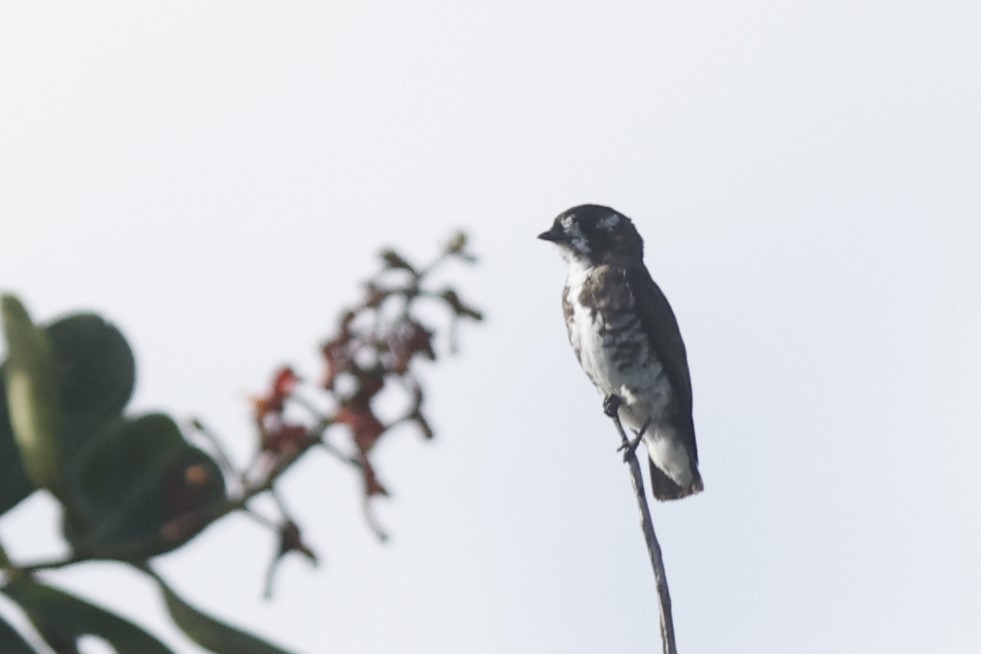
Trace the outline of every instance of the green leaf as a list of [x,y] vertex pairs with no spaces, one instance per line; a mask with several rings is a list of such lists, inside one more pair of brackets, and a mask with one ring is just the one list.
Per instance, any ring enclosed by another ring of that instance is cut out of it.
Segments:
[[37,654],[37,651],[0,615],[0,651],[4,654]]
[[25,575],[20,575],[11,580],[2,590],[8,597],[21,606],[39,633],[56,652],[73,651],[80,637],[87,634],[95,635],[109,642],[119,653],[160,654],[172,654],[171,650],[143,629],[121,617],[71,594],[37,582]]
[[7,342],[8,359],[4,367],[7,404],[14,435],[28,477],[37,487],[50,488],[57,486],[58,474],[59,405],[54,361],[47,333],[35,326],[21,302],[13,295],[4,295],[0,301],[4,330]]
[[203,647],[217,654],[289,654],[289,652],[273,645],[255,636],[226,624],[194,607],[178,596],[170,586],[154,572],[148,568],[143,569],[157,581],[161,590],[168,610],[176,625],[191,639]]
[[64,428],[62,450],[63,460],[70,462],[80,448],[85,446],[89,437],[105,424],[119,417],[132,395],[135,384],[135,363],[131,349],[119,330],[99,316],[91,313],[77,313],[51,323],[47,328],[56,363],[60,404]]
[[[135,365],[131,349],[122,335],[116,328],[95,314],[79,312],[49,324],[46,329],[54,361],[59,407],[61,414],[59,448],[61,478],[78,461],[78,454],[104,425],[119,416],[132,394],[135,382]],[[0,376],[0,515],[29,495],[35,488],[28,478],[9,418],[3,372]]]
[[4,366],[0,366],[0,516],[32,493],[36,489],[28,478],[22,462],[20,454],[10,422],[6,399],[6,386],[4,380]]
[[102,430],[82,452],[69,480],[69,492],[65,498],[66,512],[65,535],[77,553],[93,553],[123,559],[143,558],[175,548],[200,531],[210,518],[199,510],[223,499],[225,495],[224,479],[218,466],[209,455],[187,444],[172,418],[161,414],[149,414],[138,418],[118,420]]

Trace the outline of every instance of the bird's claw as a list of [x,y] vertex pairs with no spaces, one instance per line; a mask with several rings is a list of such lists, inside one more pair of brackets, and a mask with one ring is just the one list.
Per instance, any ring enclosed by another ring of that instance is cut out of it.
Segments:
[[638,446],[651,423],[651,419],[649,418],[642,426],[640,430],[636,432],[636,437],[628,442],[623,443],[617,448],[617,452],[622,451],[624,452],[623,457],[624,463],[629,462],[630,458],[633,457]]
[[628,442],[622,443],[617,449],[618,452],[623,451],[623,461],[626,463],[633,457],[643,437],[642,432],[633,439]]
[[622,399],[617,395],[612,393],[604,397],[603,404],[603,409],[606,416],[612,418],[616,416],[619,408],[622,403]]

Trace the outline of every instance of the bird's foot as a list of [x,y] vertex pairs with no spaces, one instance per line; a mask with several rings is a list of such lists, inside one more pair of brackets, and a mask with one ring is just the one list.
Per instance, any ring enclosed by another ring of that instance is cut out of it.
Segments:
[[618,410],[623,401],[618,395],[612,393],[605,396],[603,402],[603,409],[606,416],[612,418],[617,416]]
[[617,451],[624,451],[623,458],[624,462],[629,462],[630,458],[634,456],[635,452],[651,422],[649,417],[640,430],[636,433],[636,437],[628,442],[625,442],[618,447]]

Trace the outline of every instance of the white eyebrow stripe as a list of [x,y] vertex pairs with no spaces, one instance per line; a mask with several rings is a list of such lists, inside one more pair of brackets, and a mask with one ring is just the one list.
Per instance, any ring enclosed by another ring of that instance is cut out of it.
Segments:
[[620,220],[620,214],[612,213],[598,221],[597,227],[604,230],[609,230],[619,224]]

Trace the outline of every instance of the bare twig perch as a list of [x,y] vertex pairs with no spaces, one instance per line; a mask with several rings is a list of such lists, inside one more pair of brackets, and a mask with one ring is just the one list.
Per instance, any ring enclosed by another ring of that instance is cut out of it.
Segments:
[[629,463],[632,483],[641,516],[641,524],[655,578],[659,604],[661,637],[663,654],[677,654],[677,650],[673,622],[670,596],[662,554],[654,529],[646,497],[641,470],[636,454],[636,443],[629,439],[621,423],[618,412],[620,397],[610,396],[604,401],[604,409],[608,416],[612,418],[622,440],[622,447],[625,451],[625,461]]

